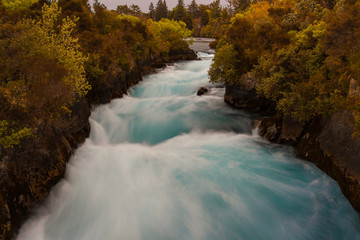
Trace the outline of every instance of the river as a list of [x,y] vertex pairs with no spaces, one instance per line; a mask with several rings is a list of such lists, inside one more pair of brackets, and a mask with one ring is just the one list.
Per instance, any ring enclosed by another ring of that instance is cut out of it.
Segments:
[[[207,72],[213,56],[202,52],[202,61],[192,61],[176,63],[156,73],[146,76],[142,82],[130,90],[128,95],[93,110],[90,119],[92,131],[89,138],[76,152],[68,164],[65,178],[53,189],[46,203],[21,228],[17,240],[60,240],[177,239],[243,239],[247,240],[292,239],[360,239],[360,224],[359,215],[351,206],[335,182],[311,163],[296,158],[291,147],[272,144],[258,136],[252,128],[252,122],[255,117],[245,112],[228,107],[223,100],[224,88],[209,84]],[[209,94],[197,97],[196,92],[200,86],[210,87]]]

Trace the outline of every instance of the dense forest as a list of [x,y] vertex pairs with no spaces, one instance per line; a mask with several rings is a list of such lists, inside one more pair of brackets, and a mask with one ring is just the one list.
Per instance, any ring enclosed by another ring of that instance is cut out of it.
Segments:
[[142,14],[138,16],[121,14],[116,11],[107,10],[105,6],[97,2],[91,7],[86,0],[63,0],[50,2],[45,0],[11,1],[2,0],[0,5],[0,148],[9,148],[19,144],[22,139],[32,136],[38,126],[42,124],[49,124],[71,114],[73,104],[88,95],[89,91],[104,83],[115,70],[118,76],[123,72],[130,72],[140,60],[176,53],[188,48],[187,43],[182,39],[191,36],[191,31],[185,27],[185,23],[165,18],[158,21],[153,20]]
[[360,127],[360,95],[358,83],[360,75],[360,1],[352,0],[320,0],[316,1],[304,0],[285,0],[281,1],[262,1],[254,3],[245,9],[238,12],[232,20],[225,35],[217,41],[217,53],[209,73],[212,82],[222,82],[229,86],[239,84],[240,76],[249,72],[257,78],[256,91],[276,103],[276,107],[282,114],[287,115],[300,122],[304,123],[315,117],[326,116],[340,110],[348,110],[353,113],[357,126]]
[[237,11],[245,8],[246,2],[229,1],[229,7],[220,6],[220,0],[216,0],[208,5],[198,4],[193,0],[187,7],[182,0],[170,11],[165,0],[160,0],[155,4],[150,4],[148,13],[143,13],[137,5],[120,5],[114,10],[109,10],[97,0],[91,7],[88,0],[34,0],[18,1],[0,0],[0,148],[10,148],[19,144],[23,138],[32,136],[39,124],[48,124],[71,114],[73,104],[83,97],[89,97],[90,90],[105,82],[113,72],[131,72],[137,63],[146,59],[178,53],[189,49],[187,42],[182,39],[192,36],[214,37],[219,39],[224,36],[231,20]]
[[316,116],[325,116],[341,109],[348,109],[352,111],[358,125],[360,126],[359,94],[357,90],[360,73],[360,2],[353,0],[298,0],[264,1],[228,0],[226,7],[220,5],[220,1],[216,0],[207,5],[199,4],[194,0],[186,7],[182,0],[170,11],[165,0],[160,0],[155,4],[150,2],[149,13],[143,13],[137,5],[119,5],[116,10],[110,10],[96,0],[92,7],[87,0],[61,0],[57,1],[41,0],[13,1],[3,0],[0,3],[0,98],[2,103],[0,107],[0,137],[1,147],[6,148],[19,144],[20,140],[31,135],[35,126],[42,122],[48,122],[67,114],[71,114],[71,105],[78,99],[83,97],[98,84],[106,80],[107,74],[115,68],[125,71],[131,70],[138,61],[149,56],[157,56],[181,51],[188,48],[187,43],[182,39],[191,36],[213,37],[218,40],[211,45],[218,50],[209,73],[212,82],[222,82],[226,85],[236,85],[242,75],[249,72],[258,78],[257,91],[275,102],[279,111],[301,122],[305,122]]

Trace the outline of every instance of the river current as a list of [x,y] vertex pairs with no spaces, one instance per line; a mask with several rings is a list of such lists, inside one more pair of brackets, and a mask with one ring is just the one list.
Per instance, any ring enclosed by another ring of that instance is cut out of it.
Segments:
[[[223,102],[224,88],[209,84],[207,72],[212,60],[212,55],[202,53],[202,61],[191,61],[176,63],[156,73],[146,76],[142,82],[130,90],[128,95],[93,110],[90,118],[91,134],[84,144],[78,148],[67,166],[66,176],[52,191],[46,203],[22,226],[17,240],[120,240],[144,239],[155,240],[182,239],[215,239],[273,240],[286,239],[332,239],[336,240],[360,239],[360,216],[351,206],[335,182],[312,164],[296,158],[292,148],[269,143],[257,135],[252,128],[252,121],[256,116],[229,107]],[[212,87],[207,95],[197,96],[196,91],[201,86]]]

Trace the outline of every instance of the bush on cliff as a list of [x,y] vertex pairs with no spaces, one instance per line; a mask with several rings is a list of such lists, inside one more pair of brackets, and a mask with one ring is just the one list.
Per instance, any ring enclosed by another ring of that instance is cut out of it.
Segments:
[[236,84],[235,80],[236,80],[239,75],[239,67],[241,66],[241,62],[239,60],[236,52],[233,45],[228,43],[223,44],[225,45],[217,47],[217,52],[214,58],[214,62],[209,70],[209,74],[211,77],[210,81],[214,83],[219,82],[223,82],[225,85],[230,86]]

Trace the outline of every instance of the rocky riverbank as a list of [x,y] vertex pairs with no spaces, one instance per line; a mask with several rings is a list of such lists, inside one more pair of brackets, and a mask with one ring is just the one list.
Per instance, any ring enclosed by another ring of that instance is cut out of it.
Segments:
[[360,139],[359,135],[354,135],[355,127],[354,122],[354,118],[349,111],[344,111],[338,112],[326,118],[322,118],[314,119],[304,124],[295,121],[290,117],[276,113],[274,104],[256,92],[256,79],[249,74],[245,74],[241,79],[241,85],[227,87],[224,99],[226,103],[236,108],[240,108],[261,113],[268,116],[255,121],[255,127],[259,128],[259,134],[272,142],[295,146],[297,156],[301,158],[312,162],[334,179],[337,181],[342,191],[356,210],[360,211]]
[[172,53],[167,56],[161,56],[151,57],[141,62],[137,62],[135,67],[127,72],[123,72],[119,69],[115,68],[109,71],[105,81],[93,87],[92,91],[88,94],[87,98],[82,99],[73,106],[71,115],[57,119],[50,124],[44,123],[39,123],[34,138],[28,138],[19,145],[11,149],[1,150],[0,155],[0,223],[1,227],[0,236],[0,240],[10,240],[23,223],[36,208],[44,202],[49,193],[51,188],[63,177],[66,169],[66,164],[79,144],[83,143],[88,136],[90,131],[89,117],[92,106],[109,102],[114,98],[122,97],[130,87],[142,80],[142,76],[151,72],[158,68],[166,66],[166,63],[181,60],[193,60],[198,58],[194,51],[182,52]]

